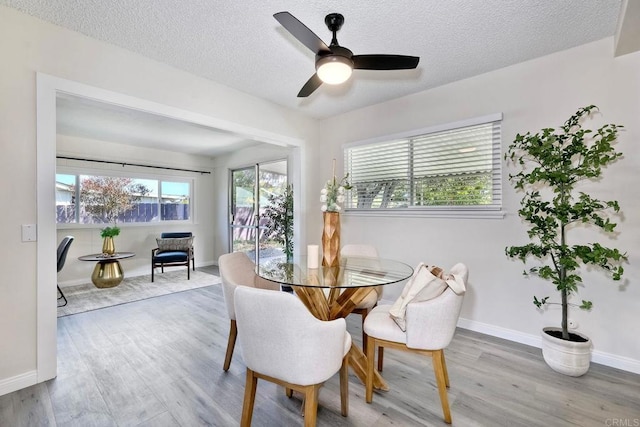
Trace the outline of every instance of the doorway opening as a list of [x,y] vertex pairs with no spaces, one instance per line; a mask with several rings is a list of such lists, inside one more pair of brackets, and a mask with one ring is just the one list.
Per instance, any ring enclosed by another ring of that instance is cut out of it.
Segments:
[[[47,75],[42,73],[37,73],[37,215],[38,233],[37,256],[37,278],[36,373],[24,381],[24,387],[54,378],[57,372],[57,308],[56,248],[58,244],[55,205],[56,146],[56,121],[57,113],[56,100],[60,94],[72,95],[126,108],[150,113],[198,125],[222,130],[231,134],[243,135],[245,139],[285,147],[295,147],[295,158],[300,159],[300,148],[303,144],[301,139],[276,134],[236,123],[118,93]],[[226,228],[226,215],[216,217],[216,225],[220,225],[220,229]],[[299,161],[294,162],[293,175],[296,180],[300,180]],[[221,251],[220,246],[216,244],[216,250]]]

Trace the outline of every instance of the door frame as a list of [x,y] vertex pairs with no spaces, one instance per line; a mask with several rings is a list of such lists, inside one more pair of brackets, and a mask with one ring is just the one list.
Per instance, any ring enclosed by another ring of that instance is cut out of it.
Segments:
[[[233,188],[234,184],[233,173],[237,171],[254,168],[256,178],[253,191],[254,195],[254,216],[260,213],[260,193],[259,182],[260,166],[264,164],[286,162],[287,164],[287,180],[286,185],[291,184],[290,171],[290,160],[288,156],[283,158],[267,159],[258,161],[251,166],[242,166],[229,168],[228,175],[228,204],[227,219],[228,233],[227,252],[233,252],[233,227],[231,218],[233,214],[231,208],[233,205]],[[258,225],[256,225],[256,235],[254,240],[255,264],[259,264],[259,238],[260,234]],[[294,213],[294,242],[296,241],[295,237],[296,235],[295,231],[296,217]],[[295,210],[295,199],[294,201],[294,212]],[[257,224],[260,223],[258,218]],[[295,244],[294,249],[295,252]]]
[[92,99],[98,101],[117,105],[240,134],[250,139],[275,145],[293,147],[293,155],[297,160],[294,166],[294,172],[291,176],[299,186],[304,185],[300,171],[302,159],[304,155],[304,140],[279,134],[159,103],[61,78],[38,72],[36,76],[36,199],[37,203],[36,214],[38,230],[36,272],[36,367],[35,384],[54,378],[57,374],[57,336],[56,271],[56,251],[57,243],[55,209],[55,191],[54,187],[56,166],[56,100],[58,92]]

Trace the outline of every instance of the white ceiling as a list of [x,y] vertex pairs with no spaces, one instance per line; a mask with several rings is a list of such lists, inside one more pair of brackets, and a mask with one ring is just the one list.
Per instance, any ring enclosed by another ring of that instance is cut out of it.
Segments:
[[[317,118],[324,118],[427,89],[614,35],[622,0],[458,0],[350,1],[328,0],[286,1],[280,0],[222,1],[200,0],[0,0],[4,4],[56,24],[113,44]],[[297,92],[314,72],[314,54],[284,30],[272,15],[281,11],[289,11],[328,43],[331,36],[324,23],[324,15],[333,12],[343,13],[346,22],[338,35],[339,42],[357,54],[385,53],[421,56],[417,70],[393,71],[356,70],[348,83],[338,87],[324,85],[307,99],[297,99]]]
[[141,111],[65,94],[59,94],[56,101],[57,110],[56,119],[57,133],[64,135],[136,146],[213,157],[232,151],[262,144],[242,137],[232,133]]

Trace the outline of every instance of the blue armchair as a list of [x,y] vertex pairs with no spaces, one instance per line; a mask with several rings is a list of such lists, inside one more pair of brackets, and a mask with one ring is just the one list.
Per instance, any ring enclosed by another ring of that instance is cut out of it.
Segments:
[[163,274],[165,266],[186,266],[188,280],[190,280],[190,271],[192,267],[195,272],[195,261],[193,247],[193,241],[194,235],[190,232],[170,232],[161,234],[161,238],[157,239],[158,247],[152,250],[152,259],[151,280],[154,281],[154,273],[156,267],[160,267]]

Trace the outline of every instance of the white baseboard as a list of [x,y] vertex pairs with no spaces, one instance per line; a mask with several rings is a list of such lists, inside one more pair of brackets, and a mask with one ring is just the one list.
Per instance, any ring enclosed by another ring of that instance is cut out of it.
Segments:
[[0,380],[0,396],[31,386],[37,383],[37,374],[35,370],[9,378]]
[[[541,348],[541,337],[529,334],[476,321],[460,318],[458,322],[458,327],[515,342]],[[594,350],[592,353],[592,362],[634,373],[640,374],[640,361],[630,358]]]

